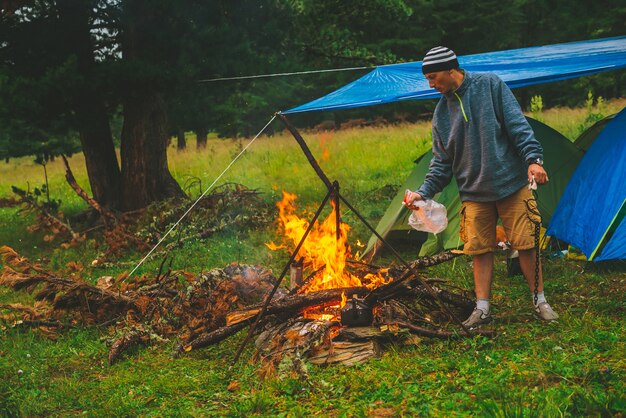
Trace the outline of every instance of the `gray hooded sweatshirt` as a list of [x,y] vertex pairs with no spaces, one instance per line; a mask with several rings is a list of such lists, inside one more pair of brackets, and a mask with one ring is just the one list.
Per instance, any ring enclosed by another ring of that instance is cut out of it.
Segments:
[[454,175],[457,181],[461,200],[481,202],[495,201],[509,196],[527,184],[527,168],[529,163],[543,156],[543,149],[535,137],[532,129],[526,120],[516,99],[506,84],[496,74],[486,73],[472,73],[465,71],[465,77],[458,89],[443,96],[437,104],[432,121],[432,144],[433,156],[423,185],[416,191],[425,198],[431,198],[445,187]]

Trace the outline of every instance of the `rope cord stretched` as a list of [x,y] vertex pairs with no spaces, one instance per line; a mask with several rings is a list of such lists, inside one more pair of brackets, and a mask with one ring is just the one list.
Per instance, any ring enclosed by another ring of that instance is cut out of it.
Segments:
[[274,115],[260,131],[256,135],[227,166],[209,186],[204,191],[173,226],[169,229],[157,243],[135,267],[124,280],[132,276],[132,275],[167,237],[196,205],[230,168],[244,153],[252,144],[273,121],[277,117]]
[[377,68],[377,66],[360,66],[362,67],[357,67],[337,68],[333,69],[313,70],[294,72],[275,73],[267,74],[254,75],[242,76],[224,77],[218,78],[196,80],[199,83],[212,82],[223,81],[240,80],[249,79],[266,78],[284,76],[299,75],[321,73],[331,72],[348,71],[371,69]]

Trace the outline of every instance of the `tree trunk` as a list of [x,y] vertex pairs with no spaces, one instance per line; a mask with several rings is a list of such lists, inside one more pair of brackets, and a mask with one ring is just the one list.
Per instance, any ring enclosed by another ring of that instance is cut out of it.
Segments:
[[186,149],[186,141],[185,134],[184,130],[180,129],[179,129],[177,133],[177,150],[182,150]]
[[121,176],[111,132],[108,115],[99,87],[93,82],[95,65],[93,40],[91,35],[89,22],[91,11],[88,3],[81,0],[58,0],[57,5],[60,20],[65,22],[70,45],[74,45],[75,50],[71,52],[76,54],[79,72],[85,81],[76,90],[72,91],[76,117],[81,144],[93,197],[98,202],[103,206],[113,209],[118,209],[120,205],[120,192]]
[[170,174],[167,163],[167,120],[164,101],[159,93],[153,92],[127,98],[124,104],[124,119],[121,148],[123,189],[123,210],[133,210],[145,207],[153,202],[173,197],[185,197],[183,191]]
[[208,133],[206,129],[204,128],[200,128],[195,131],[197,139],[197,149],[202,149],[206,148],[208,138]]
[[112,209],[120,209],[120,196],[121,174],[116,155],[112,138],[107,114],[102,103],[96,98],[78,97],[77,102],[77,118],[79,126],[80,139],[85,160],[89,181],[91,187],[93,198],[103,206]]

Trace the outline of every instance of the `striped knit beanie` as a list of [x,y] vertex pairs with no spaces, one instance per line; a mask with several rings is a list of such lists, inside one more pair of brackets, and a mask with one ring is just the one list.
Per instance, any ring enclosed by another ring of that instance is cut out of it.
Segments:
[[429,50],[423,60],[422,65],[422,72],[425,74],[435,72],[448,70],[460,67],[456,56],[454,52],[448,48],[442,46],[438,46]]

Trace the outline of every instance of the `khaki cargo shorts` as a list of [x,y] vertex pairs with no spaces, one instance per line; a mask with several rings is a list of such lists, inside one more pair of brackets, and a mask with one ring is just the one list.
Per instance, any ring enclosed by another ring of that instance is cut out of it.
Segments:
[[525,186],[513,194],[503,199],[493,202],[477,202],[467,201],[463,202],[460,214],[460,238],[465,242],[463,253],[470,255],[476,255],[491,252],[497,248],[496,235],[496,225],[499,217],[513,249],[518,250],[525,250],[535,248],[535,222],[540,222],[535,197]]

